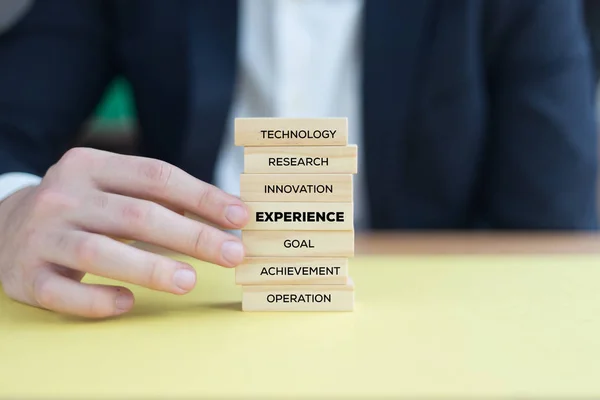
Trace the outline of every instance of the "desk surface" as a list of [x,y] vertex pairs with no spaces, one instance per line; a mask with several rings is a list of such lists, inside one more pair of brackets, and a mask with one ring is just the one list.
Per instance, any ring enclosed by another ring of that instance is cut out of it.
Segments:
[[[298,397],[363,397],[380,395],[435,398],[502,397],[570,398],[600,396],[600,236],[537,236],[527,239],[511,236],[378,235],[357,238],[357,256],[351,260],[351,274],[356,284],[356,312],[350,313],[244,313],[240,311],[240,288],[234,285],[234,271],[196,262],[200,283],[188,296],[178,297],[132,287],[136,296],[136,309],[128,316],[106,321],[88,321],[65,317],[14,303],[0,295],[0,398],[90,398],[257,397],[294,395]],[[106,282],[95,278],[88,281]]]

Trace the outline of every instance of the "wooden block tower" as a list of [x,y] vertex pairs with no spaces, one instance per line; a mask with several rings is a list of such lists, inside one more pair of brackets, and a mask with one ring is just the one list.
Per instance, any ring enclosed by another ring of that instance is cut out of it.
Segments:
[[240,118],[235,120],[235,146],[244,146],[244,172],[240,178],[240,195],[251,211],[250,221],[241,233],[247,252],[245,262],[236,268],[236,284],[242,285],[242,307],[244,311],[352,311],[354,307],[354,284],[348,273],[348,258],[354,257],[353,177],[358,167],[357,146],[348,144],[348,124],[346,118],[301,119],[297,118]]

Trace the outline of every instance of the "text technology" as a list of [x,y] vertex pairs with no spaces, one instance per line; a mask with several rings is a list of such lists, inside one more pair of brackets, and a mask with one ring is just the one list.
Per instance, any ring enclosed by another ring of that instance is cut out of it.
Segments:
[[262,138],[265,139],[331,139],[335,138],[336,130],[313,130],[315,131],[307,130],[261,130]]

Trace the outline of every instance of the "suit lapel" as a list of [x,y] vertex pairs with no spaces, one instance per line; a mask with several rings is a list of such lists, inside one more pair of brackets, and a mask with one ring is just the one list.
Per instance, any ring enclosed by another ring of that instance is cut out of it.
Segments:
[[430,20],[431,0],[406,1],[394,0],[365,1],[363,56],[363,129],[364,135],[362,152],[365,156],[366,166],[366,178],[369,188],[370,215],[372,227],[379,229],[390,228],[402,223],[404,210],[402,198],[403,192],[404,156],[407,151],[405,129],[409,115],[411,95],[416,88],[415,84],[420,56],[426,48],[426,38],[424,34]]

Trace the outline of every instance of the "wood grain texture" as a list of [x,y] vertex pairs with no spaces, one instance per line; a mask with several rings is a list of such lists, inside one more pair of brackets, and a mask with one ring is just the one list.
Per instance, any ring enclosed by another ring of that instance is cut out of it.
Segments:
[[240,174],[240,197],[243,201],[254,202],[353,202],[353,174]]
[[246,256],[251,257],[261,257],[270,256],[277,257],[281,256],[286,257],[353,257],[354,253],[354,231],[242,231],[242,240],[246,249]]
[[353,203],[294,203],[290,202],[282,203],[260,202],[246,202],[250,215],[249,223],[242,230],[275,230],[282,231],[305,230],[327,230],[331,231],[354,230],[353,213]]
[[358,150],[356,145],[349,145],[345,146],[316,146],[294,147],[244,147],[244,173],[251,174],[295,174],[299,173],[306,174],[356,174],[358,169],[357,154]]
[[348,258],[310,257],[247,257],[242,264],[235,268],[236,284],[240,285],[293,284],[313,285],[330,284],[346,284],[348,280]]
[[[235,140],[235,146],[342,146],[348,144],[348,123],[347,118],[236,118],[234,122]],[[291,130],[293,134],[289,135]]]
[[272,286],[268,285],[262,286],[244,286],[242,293],[242,311],[354,311],[354,284],[351,279],[346,285],[290,285]]

